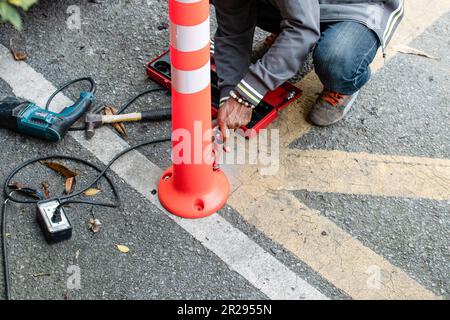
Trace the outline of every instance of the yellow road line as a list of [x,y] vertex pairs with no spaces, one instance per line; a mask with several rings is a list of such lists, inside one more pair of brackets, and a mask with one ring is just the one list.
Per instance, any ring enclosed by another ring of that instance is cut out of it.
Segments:
[[[267,188],[274,189],[299,190],[303,189],[311,191],[328,192],[351,194],[365,194],[379,196],[389,196],[419,198],[424,198],[438,200],[450,200],[450,160],[400,156],[378,155],[363,153],[351,153],[339,151],[313,150],[288,150],[288,152],[281,155],[283,163],[278,175],[269,177],[259,176],[259,182]],[[253,182],[258,177],[253,177]]]
[[[231,203],[246,219],[250,223],[256,226],[269,237],[277,241],[329,281],[355,299],[436,299],[432,293],[421,286],[402,271],[352,237],[328,219],[303,204],[294,196],[286,192],[268,191],[256,199],[252,197],[254,193],[251,186],[244,186],[232,195]],[[243,202],[235,197],[247,197],[247,202]]]
[[[287,190],[306,186],[309,190],[339,192],[343,192],[347,188],[353,188],[351,192],[399,196],[422,197],[434,199],[448,199],[448,160],[436,160],[407,157],[394,157],[363,154],[347,154],[335,151],[305,151],[287,150],[287,146],[295,139],[308,132],[311,126],[305,121],[305,114],[315,99],[315,94],[320,92],[322,87],[314,74],[310,74],[299,85],[304,91],[304,96],[297,104],[284,111],[273,127],[280,129],[281,165],[279,175],[271,178],[259,176],[255,167],[245,166],[235,176],[239,181],[235,185],[239,187],[232,195],[229,202],[245,219],[297,256],[331,283],[356,299],[432,299],[437,297],[419,284],[404,272],[391,264],[385,259],[362,244],[319,213],[305,206]],[[406,18],[392,41],[392,45],[407,44],[450,9],[450,0],[416,0],[406,2]],[[338,174],[338,166],[330,162],[337,156],[349,177]],[[383,61],[377,60],[372,67],[374,73],[383,65]],[[309,159],[307,164],[303,163],[305,159]],[[293,180],[303,179],[301,183]],[[394,52],[387,57],[392,58]]]

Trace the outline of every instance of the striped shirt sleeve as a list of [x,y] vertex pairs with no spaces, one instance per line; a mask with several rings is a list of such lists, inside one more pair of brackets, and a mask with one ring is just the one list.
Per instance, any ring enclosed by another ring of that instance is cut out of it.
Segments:
[[263,82],[257,79],[249,72],[238,84],[236,87],[236,91],[246,100],[256,106],[259,104],[269,90]]

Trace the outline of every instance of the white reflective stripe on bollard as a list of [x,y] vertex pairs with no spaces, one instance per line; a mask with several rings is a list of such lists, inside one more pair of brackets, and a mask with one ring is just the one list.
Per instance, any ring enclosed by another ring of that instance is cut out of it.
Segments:
[[203,0],[175,0],[176,2],[185,3],[196,3],[201,1]]
[[203,23],[193,26],[184,26],[178,25],[172,22],[170,26],[170,41],[171,45],[179,51],[184,52],[192,52],[197,51],[204,48],[209,44],[210,38],[210,22],[207,18]]
[[182,94],[191,94],[199,92],[203,90],[210,85],[210,80],[211,75],[210,70],[210,62],[208,61],[204,66],[196,70],[191,71],[179,70],[172,66],[172,84],[175,91]]

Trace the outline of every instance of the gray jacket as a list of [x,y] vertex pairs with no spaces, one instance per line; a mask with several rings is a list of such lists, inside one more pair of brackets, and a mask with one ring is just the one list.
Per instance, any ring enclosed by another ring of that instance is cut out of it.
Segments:
[[229,92],[234,89],[249,101],[257,105],[269,90],[273,90],[295,75],[305,61],[308,54],[320,37],[320,22],[356,21],[365,25],[376,33],[384,50],[401,20],[404,13],[404,0],[269,0],[273,6],[279,10],[282,18],[280,35],[265,56],[254,64],[250,62],[253,38],[256,25],[256,10],[257,0],[215,0],[214,4],[216,11],[218,26],[215,37],[215,59],[220,80],[219,85],[221,92],[221,102],[229,98]]

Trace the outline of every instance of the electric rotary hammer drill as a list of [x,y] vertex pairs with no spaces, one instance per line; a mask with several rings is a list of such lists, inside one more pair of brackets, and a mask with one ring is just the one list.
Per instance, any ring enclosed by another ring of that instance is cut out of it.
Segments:
[[[69,82],[56,91],[49,99],[45,108],[42,108],[31,102],[12,97],[7,98],[0,102],[0,127],[10,129],[20,133],[50,141],[60,141],[74,123],[82,117],[87,112],[94,101],[95,87],[94,81],[90,78],[82,78]],[[90,91],[81,92],[78,100],[71,106],[67,107],[59,113],[53,112],[48,110],[49,105],[54,96],[69,86],[79,81],[88,81],[92,84]]]

